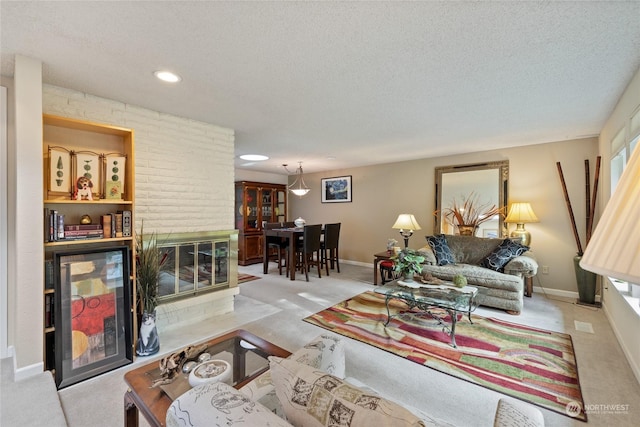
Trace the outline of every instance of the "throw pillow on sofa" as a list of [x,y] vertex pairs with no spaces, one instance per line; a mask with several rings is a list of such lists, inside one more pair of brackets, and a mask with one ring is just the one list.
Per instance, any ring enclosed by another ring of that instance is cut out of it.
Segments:
[[441,266],[455,263],[455,260],[451,252],[446,239],[445,235],[441,234],[439,235],[431,236],[427,236],[426,239],[428,243],[432,249],[436,259],[437,265]]
[[510,239],[506,239],[486,257],[481,262],[481,266],[500,272],[504,272],[504,266],[512,259],[523,254],[524,253],[529,250],[529,247],[516,242]]
[[[321,334],[308,343],[303,347],[291,354],[288,359],[317,368],[341,378],[345,377],[345,344],[344,340],[338,337],[327,334]],[[260,403],[279,416],[283,415],[282,407],[276,395],[272,379],[271,371],[269,370],[244,386],[239,390],[252,400]]]
[[172,403],[167,412],[165,420],[167,427],[202,426],[232,425],[281,427],[290,426],[287,422],[259,403],[253,401],[239,391],[225,383],[216,382],[204,384],[194,388],[183,394]]
[[425,426],[420,419],[403,407],[369,391],[361,389],[323,371],[291,360],[270,356],[269,361],[277,396],[282,404],[288,421],[294,426],[319,427],[343,425],[353,427],[382,427]]

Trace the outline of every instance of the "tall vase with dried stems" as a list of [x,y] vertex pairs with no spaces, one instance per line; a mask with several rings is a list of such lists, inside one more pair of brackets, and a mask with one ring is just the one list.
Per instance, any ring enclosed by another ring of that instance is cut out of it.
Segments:
[[456,225],[459,235],[474,236],[479,225],[487,221],[491,220],[497,215],[503,215],[503,208],[498,207],[494,204],[480,202],[478,195],[472,192],[460,204],[455,198],[452,202],[451,206],[444,211],[444,214],[450,223]]
[[[577,254],[573,258],[575,274],[579,298],[578,303],[586,305],[600,305],[596,301],[596,294],[597,274],[583,269],[579,264],[582,258],[583,250],[576,224],[563,173],[561,163],[556,161],[556,163],[566,203],[572,226],[573,232],[577,247]],[[589,160],[585,158],[586,204],[586,223],[585,246],[588,244],[593,230],[593,219],[595,210],[601,160],[599,155],[596,161],[595,176],[593,190],[593,197],[591,197]]]

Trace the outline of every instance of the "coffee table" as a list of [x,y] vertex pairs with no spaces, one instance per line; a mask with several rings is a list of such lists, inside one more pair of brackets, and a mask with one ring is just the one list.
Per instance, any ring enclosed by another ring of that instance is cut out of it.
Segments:
[[[419,310],[416,314],[425,314],[436,320],[442,327],[443,331],[451,337],[451,345],[456,349],[455,330],[458,314],[463,313],[467,315],[470,323],[472,323],[471,314],[478,306],[477,296],[479,292],[477,288],[469,286],[458,288],[452,285],[442,284],[433,285],[416,282],[411,287],[403,285],[401,281],[390,282],[388,286],[377,287],[374,292],[385,295],[385,303],[387,310],[387,316],[386,327],[395,315],[391,315],[388,302],[394,299],[403,301],[411,311],[414,307]],[[444,317],[431,309],[435,308],[443,309],[449,314],[450,324]]]
[[[152,381],[160,377],[159,360],[156,360],[126,373],[123,378],[129,387],[124,396],[124,421],[126,427],[137,427],[140,412],[151,426],[164,426],[166,413],[173,400],[183,392],[189,389],[187,374],[180,373],[178,378],[168,385],[151,388]],[[231,384],[236,388],[240,388],[267,370],[269,366],[267,358],[271,356],[288,357],[290,352],[250,333],[240,329],[222,335],[207,342],[207,352],[215,359],[225,359],[232,365],[233,373]]]

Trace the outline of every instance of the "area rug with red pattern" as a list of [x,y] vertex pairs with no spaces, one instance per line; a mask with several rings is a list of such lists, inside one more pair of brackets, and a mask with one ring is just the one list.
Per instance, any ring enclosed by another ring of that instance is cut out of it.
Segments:
[[443,327],[427,315],[409,311],[407,306],[399,300],[390,300],[389,305],[390,314],[395,315],[386,327],[387,313],[384,295],[368,291],[307,317],[305,321],[337,333],[360,341],[420,364],[455,377],[583,421],[587,419],[580,387],[575,353],[570,335],[536,328],[472,314],[472,325],[466,316],[460,316],[455,329],[456,348],[452,348],[450,337],[443,331]]

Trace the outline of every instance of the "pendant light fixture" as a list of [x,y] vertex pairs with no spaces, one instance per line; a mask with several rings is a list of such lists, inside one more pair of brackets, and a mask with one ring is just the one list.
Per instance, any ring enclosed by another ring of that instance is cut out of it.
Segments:
[[[295,180],[292,184],[288,186],[288,189],[294,194],[301,197],[307,194],[311,190],[305,183],[303,179],[303,170],[301,164],[303,162],[299,162],[298,161],[299,165],[295,172],[297,176]],[[283,166],[288,173],[292,173],[287,169],[287,164],[283,164]]]

